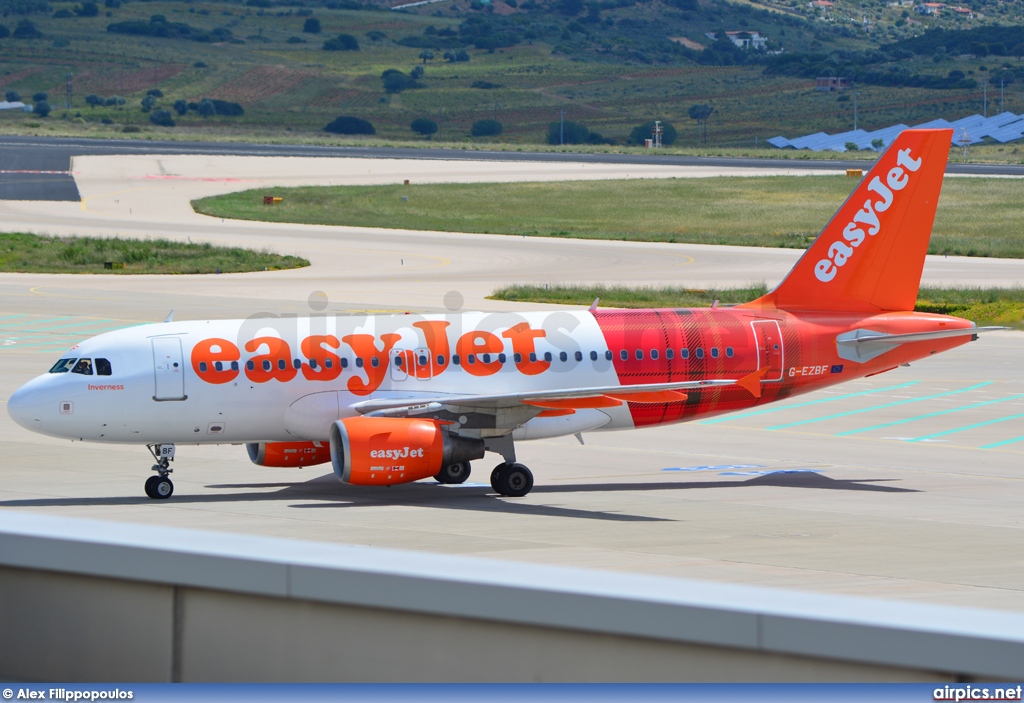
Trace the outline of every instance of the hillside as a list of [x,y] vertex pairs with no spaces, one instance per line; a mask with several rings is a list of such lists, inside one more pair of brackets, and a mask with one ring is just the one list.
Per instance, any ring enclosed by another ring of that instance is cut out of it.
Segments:
[[[982,80],[988,77],[990,115],[998,108],[1001,79],[1005,109],[1024,112],[1020,86],[1024,35],[1014,23],[1024,24],[1019,3],[974,0],[965,6],[970,12],[922,16],[910,5],[844,0],[823,8],[794,0],[761,3],[718,0],[443,0],[397,10],[354,0],[250,0],[239,2],[106,0],[103,5],[39,0],[0,0],[0,93],[12,91],[31,104],[33,95],[44,91],[53,110],[48,118],[13,110],[0,111],[0,130],[44,133],[54,120],[67,120],[88,134],[91,125],[107,122],[109,129],[191,132],[314,135],[335,118],[346,114],[370,122],[379,137],[418,138],[409,125],[419,117],[436,124],[435,141],[488,140],[495,136],[470,137],[474,123],[490,119],[501,123],[500,139],[516,143],[543,143],[562,112],[570,125],[568,140],[624,143],[637,126],[654,119],[668,120],[679,133],[677,144],[696,144],[698,127],[689,110],[697,104],[714,107],[705,129],[707,144],[751,146],[775,135],[850,129],[853,119],[850,95],[814,91],[817,75],[850,75],[857,80],[859,126],[866,128],[981,112]],[[729,30],[768,38],[763,50],[740,49],[722,35]],[[74,90],[70,109],[64,109],[68,73]]]

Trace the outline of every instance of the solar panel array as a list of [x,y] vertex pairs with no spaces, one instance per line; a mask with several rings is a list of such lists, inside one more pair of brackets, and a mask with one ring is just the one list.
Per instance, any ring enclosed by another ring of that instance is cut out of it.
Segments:
[[[954,144],[979,144],[987,137],[1000,143],[1004,143],[1024,137],[1024,117],[1008,111],[992,117],[986,117],[976,114],[951,122],[940,118],[915,126],[915,128],[955,128]],[[869,132],[860,129],[831,135],[821,132],[789,140],[780,136],[767,140],[769,144],[779,148],[808,149],[814,151],[830,150],[840,152],[847,151],[847,143],[855,143],[858,149],[874,149],[872,142],[880,139],[886,147],[904,130],[911,128],[904,124],[900,124]]]

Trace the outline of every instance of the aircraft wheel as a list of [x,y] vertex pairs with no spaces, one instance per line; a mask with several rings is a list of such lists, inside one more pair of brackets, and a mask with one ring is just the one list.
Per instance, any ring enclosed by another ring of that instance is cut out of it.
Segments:
[[156,479],[152,485],[152,494],[149,496],[155,499],[168,499],[173,493],[173,483],[166,477],[157,476]]
[[496,468],[498,474],[495,489],[499,494],[509,497],[522,497],[528,494],[534,485],[533,473],[524,465],[515,463],[508,465],[504,465],[499,472]]
[[460,462],[443,467],[439,473],[434,476],[435,480],[442,484],[460,484],[465,482],[471,474],[471,466],[470,462]]
[[501,474],[504,469],[510,465],[503,463],[496,466],[492,471],[490,477],[490,483],[493,490],[501,495]]
[[159,480],[160,476],[151,476],[146,480],[145,485],[145,492],[147,496],[154,499],[158,497],[155,492],[155,483]]

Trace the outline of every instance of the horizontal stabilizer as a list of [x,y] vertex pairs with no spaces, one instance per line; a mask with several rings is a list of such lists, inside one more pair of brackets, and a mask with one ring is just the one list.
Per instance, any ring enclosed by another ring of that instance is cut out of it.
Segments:
[[967,336],[975,336],[979,333],[1009,329],[1005,327],[992,326],[992,327],[973,327],[914,333],[892,334],[865,329],[855,330],[838,335],[836,341],[839,356],[844,359],[856,362],[865,362],[895,348],[901,344]]

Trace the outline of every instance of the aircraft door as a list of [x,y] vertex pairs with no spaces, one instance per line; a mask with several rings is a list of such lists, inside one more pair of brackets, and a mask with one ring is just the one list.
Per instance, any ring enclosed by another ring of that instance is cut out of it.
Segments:
[[390,355],[391,377],[393,381],[403,381],[407,379],[412,369],[412,354],[409,350],[393,349]]
[[178,337],[158,337],[152,339],[155,379],[155,391],[153,399],[157,401],[172,401],[183,400],[187,398],[184,391],[184,372],[181,342]]
[[768,371],[764,377],[762,382],[781,381],[783,377],[784,351],[779,323],[775,320],[760,320],[751,322],[757,351],[758,365],[758,370],[767,367]]

